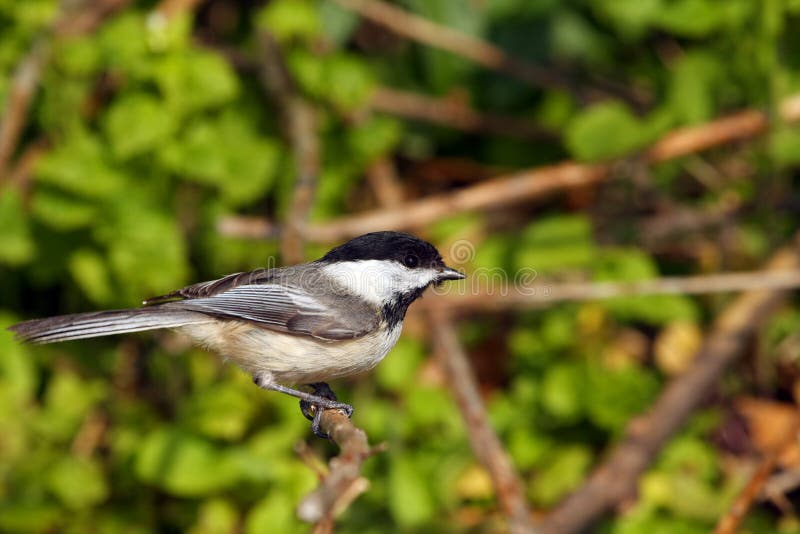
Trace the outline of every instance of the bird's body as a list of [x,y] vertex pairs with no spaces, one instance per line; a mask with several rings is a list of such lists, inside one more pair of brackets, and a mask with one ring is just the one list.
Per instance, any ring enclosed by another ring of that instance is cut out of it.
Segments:
[[383,359],[399,338],[406,309],[429,285],[464,277],[446,266],[434,246],[411,235],[394,232],[377,232],[356,238],[334,249],[317,261],[294,266],[232,274],[216,280],[192,285],[163,296],[148,299],[141,308],[67,315],[24,322],[10,327],[20,339],[34,343],[46,343],[163,328],[178,329],[199,344],[231,360],[251,375],[259,386],[291,394],[324,407],[331,407],[318,397],[287,388],[281,384],[313,384],[370,370]]

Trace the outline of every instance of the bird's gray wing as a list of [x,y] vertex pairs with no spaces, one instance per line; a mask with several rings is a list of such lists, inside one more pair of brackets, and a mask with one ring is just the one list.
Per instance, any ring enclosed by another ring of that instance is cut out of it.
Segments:
[[197,297],[165,303],[160,306],[176,309],[196,311],[222,318],[246,321],[265,328],[300,335],[307,335],[326,340],[336,340],[358,338],[374,329],[378,322],[378,313],[366,304],[349,298],[343,297],[333,300],[314,294],[304,288],[275,283],[255,283],[235,286],[207,297]]
[[167,294],[149,298],[143,302],[147,306],[180,300],[210,297],[238,286],[270,282],[274,277],[287,269],[259,269],[254,271],[234,273],[215,280],[197,283],[180,289]]

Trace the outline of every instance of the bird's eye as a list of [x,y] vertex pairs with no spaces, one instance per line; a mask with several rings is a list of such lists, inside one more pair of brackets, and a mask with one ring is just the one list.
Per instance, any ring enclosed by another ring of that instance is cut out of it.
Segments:
[[419,259],[416,255],[412,254],[407,254],[403,260],[404,265],[409,268],[413,268],[417,267],[419,263]]

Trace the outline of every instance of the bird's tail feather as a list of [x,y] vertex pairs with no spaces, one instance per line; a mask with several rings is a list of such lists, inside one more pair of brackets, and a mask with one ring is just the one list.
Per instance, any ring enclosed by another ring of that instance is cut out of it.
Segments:
[[147,330],[176,327],[210,321],[209,316],[194,312],[153,307],[124,310],[115,310],[65,315],[23,322],[9,327],[17,339],[31,343],[40,344],[134,332]]

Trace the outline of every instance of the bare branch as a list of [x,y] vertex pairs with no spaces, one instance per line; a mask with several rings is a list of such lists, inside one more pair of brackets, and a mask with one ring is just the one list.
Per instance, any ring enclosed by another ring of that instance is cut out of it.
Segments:
[[[297,508],[298,517],[304,521],[318,524],[318,528],[332,528],[333,519],[369,487],[369,481],[360,475],[361,464],[376,451],[369,447],[365,432],[354,426],[350,419],[337,410],[326,410],[322,416],[320,428],[340,447],[340,454],[329,461],[329,471],[318,488],[304,498]],[[330,530],[315,530],[315,532],[325,532]]]
[[274,100],[277,108],[282,115],[285,134],[294,154],[296,174],[293,198],[287,216],[286,224],[283,229],[281,242],[282,260],[287,263],[297,263],[303,261],[304,257],[303,251],[304,231],[313,200],[321,161],[316,114],[312,106],[298,93],[287,69],[279,45],[268,32],[261,30],[258,35],[260,55],[259,62],[260,79],[264,87]]
[[[592,473],[587,482],[549,515],[541,527],[543,532],[563,534],[582,531],[624,499],[634,495],[639,478],[666,442],[681,426],[712,389],[724,371],[745,351],[749,341],[756,330],[785,298],[785,291],[758,289],[740,295],[722,312],[689,369],[669,384],[648,412],[631,421],[619,444],[612,450],[605,461]],[[798,248],[799,233],[794,242],[775,253],[765,268],[765,276],[771,276],[776,272],[797,270],[800,266],[800,252]]]
[[552,69],[534,65],[513,56],[494,45],[486,41],[424,18],[385,2],[377,0],[334,0],[342,7],[357,13],[364,18],[382,26],[397,34],[424,44],[450,52],[470,60],[486,68],[500,72],[535,87],[546,87],[563,89],[587,99],[594,93],[602,93],[611,94],[630,102],[638,108],[642,107],[648,99],[643,94],[630,88],[609,80],[593,79],[588,83],[573,79]]
[[370,102],[372,110],[429,122],[446,127],[474,133],[484,132],[527,140],[542,140],[557,141],[560,137],[556,132],[537,125],[530,120],[522,120],[516,117],[504,116],[478,112],[469,106],[463,99],[450,97],[435,98],[420,94],[380,86],[373,92]]
[[510,532],[531,534],[536,533],[525,498],[523,486],[509,458],[500,441],[490,424],[466,355],[459,341],[450,318],[440,311],[432,310],[430,316],[433,324],[431,330],[439,361],[446,375],[463,417],[473,451],[489,473],[496,491],[498,501],[507,519]]
[[39,39],[17,67],[12,77],[8,96],[0,125],[0,182],[5,178],[9,164],[17,148],[19,138],[27,120],[30,105],[37,88],[43,67],[49,53],[49,45],[44,39]]
[[735,534],[750,508],[767,482],[777,463],[778,455],[775,453],[770,453],[764,458],[748,481],[746,485],[734,501],[734,503],[725,515],[721,517],[714,529],[713,534]]
[[[557,164],[508,174],[450,193],[432,196],[394,208],[379,209],[308,226],[305,233],[307,239],[320,242],[332,242],[356,236],[366,232],[389,229],[404,230],[424,227],[440,219],[460,213],[514,205],[546,197],[567,189],[590,186],[607,179],[614,164],[586,164],[571,162]],[[770,124],[765,114],[751,109],[699,125],[678,129],[668,134],[643,153],[642,160],[646,163],[659,163],[728,143],[753,137],[766,131]],[[788,123],[800,122],[800,94],[785,99],[780,107],[780,119]]]
[[786,290],[800,287],[800,270],[760,271],[702,275],[679,277],[667,277],[636,281],[569,283],[542,283],[531,285],[518,285],[507,288],[483,288],[474,294],[460,295],[451,295],[436,300],[435,306],[444,306],[458,313],[467,313],[477,311],[499,311],[511,309],[522,309],[541,308],[564,302],[672,294],[702,294],[760,290]]

